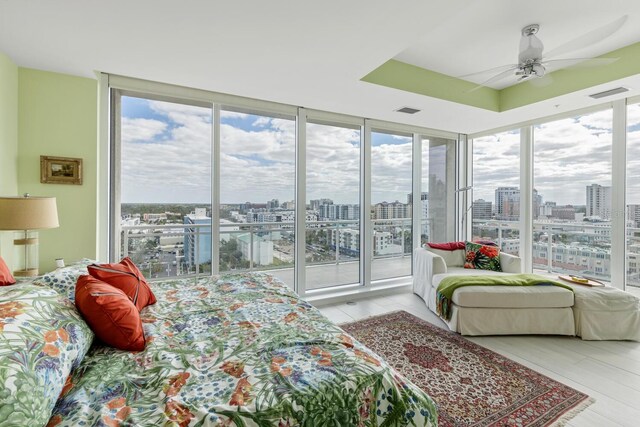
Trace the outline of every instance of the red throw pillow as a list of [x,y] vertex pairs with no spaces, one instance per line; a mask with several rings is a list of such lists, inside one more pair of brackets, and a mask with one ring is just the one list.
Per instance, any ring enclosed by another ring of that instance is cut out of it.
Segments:
[[121,290],[130,297],[132,301],[139,311],[148,305],[156,303],[156,299],[147,282],[143,275],[137,267],[129,257],[125,257],[120,263],[108,264],[92,264],[87,267],[90,275]]
[[4,260],[0,256],[0,286],[3,286],[15,284],[16,282],[15,278],[14,278]]
[[437,243],[427,243],[428,246],[433,249],[436,249],[448,251],[452,251],[461,249],[465,249],[465,244],[464,240],[459,242],[455,242]]
[[80,275],[77,281],[75,293],[75,304],[87,323],[99,339],[108,345],[122,350],[135,351],[145,350],[145,339],[141,320],[139,312],[127,295],[122,291],[89,275]]

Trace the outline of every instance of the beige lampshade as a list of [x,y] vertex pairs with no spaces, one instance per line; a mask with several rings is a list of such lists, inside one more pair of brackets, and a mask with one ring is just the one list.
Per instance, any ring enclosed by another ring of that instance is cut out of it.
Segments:
[[59,226],[56,201],[56,197],[0,197],[0,230],[33,230],[40,229],[55,228]]

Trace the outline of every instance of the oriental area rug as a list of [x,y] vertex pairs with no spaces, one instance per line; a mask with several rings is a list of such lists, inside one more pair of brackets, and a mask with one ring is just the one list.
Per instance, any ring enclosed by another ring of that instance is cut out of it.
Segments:
[[437,327],[404,311],[399,311],[339,326],[383,358],[399,372],[430,395],[438,406],[439,427],[465,426],[525,426],[529,427],[560,426],[593,402],[587,395],[469,341],[457,334]]

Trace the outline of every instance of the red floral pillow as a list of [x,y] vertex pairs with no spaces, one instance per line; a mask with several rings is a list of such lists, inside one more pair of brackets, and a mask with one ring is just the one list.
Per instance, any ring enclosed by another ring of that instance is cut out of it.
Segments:
[[494,271],[502,271],[501,267],[499,254],[500,252],[498,247],[478,244],[466,241],[465,244],[465,259],[464,268],[473,269],[480,269]]

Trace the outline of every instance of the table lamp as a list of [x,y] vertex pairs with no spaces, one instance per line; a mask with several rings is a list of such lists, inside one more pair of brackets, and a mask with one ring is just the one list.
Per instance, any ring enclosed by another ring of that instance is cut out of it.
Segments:
[[24,268],[13,273],[17,277],[32,277],[38,275],[38,235],[33,230],[59,227],[56,201],[56,197],[32,197],[27,193],[22,197],[0,197],[0,230],[15,230],[21,232],[13,242],[16,248],[24,247]]

